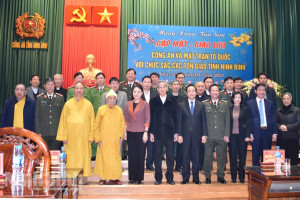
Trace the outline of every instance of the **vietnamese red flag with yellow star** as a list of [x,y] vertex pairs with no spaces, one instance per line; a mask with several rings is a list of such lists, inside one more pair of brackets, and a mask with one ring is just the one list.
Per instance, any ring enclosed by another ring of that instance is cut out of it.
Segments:
[[116,7],[100,6],[97,6],[93,7],[93,23],[94,25],[109,26],[116,26],[118,21],[118,8]]
[[[87,68],[86,57],[89,53],[95,55],[95,61],[94,68],[100,69],[106,76],[106,85],[111,77],[115,77],[119,78],[120,70],[120,24],[121,0],[115,0],[111,1],[103,0],[65,0],[63,35],[62,72],[64,80],[63,87],[67,88],[73,85],[74,81],[74,74],[84,68]],[[74,16],[78,22],[69,24],[68,20],[71,20]],[[88,17],[90,17],[91,24],[85,24],[83,19],[89,21]],[[91,7],[91,13],[88,14],[88,7]],[[85,14],[83,11],[80,7],[84,8]]]

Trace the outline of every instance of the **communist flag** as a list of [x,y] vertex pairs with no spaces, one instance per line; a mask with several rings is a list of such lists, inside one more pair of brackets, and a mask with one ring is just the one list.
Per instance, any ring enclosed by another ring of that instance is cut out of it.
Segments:
[[116,26],[118,23],[118,7],[99,6],[94,6],[96,7],[93,7],[93,23],[94,25],[109,26]]
[[66,5],[66,24],[83,25],[87,25],[91,24],[91,17],[92,13],[91,6],[68,5],[67,7]]

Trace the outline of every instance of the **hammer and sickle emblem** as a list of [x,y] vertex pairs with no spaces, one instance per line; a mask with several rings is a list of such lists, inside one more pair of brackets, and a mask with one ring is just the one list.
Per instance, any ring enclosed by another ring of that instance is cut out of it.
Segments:
[[82,22],[86,23],[86,18],[85,20],[86,14],[85,10],[81,7],[79,8],[82,10],[83,14],[82,16],[79,12],[79,9],[75,9],[72,14],[75,15],[76,15],[80,18],[76,18],[74,17],[69,21],[73,22],[75,21],[78,22]]

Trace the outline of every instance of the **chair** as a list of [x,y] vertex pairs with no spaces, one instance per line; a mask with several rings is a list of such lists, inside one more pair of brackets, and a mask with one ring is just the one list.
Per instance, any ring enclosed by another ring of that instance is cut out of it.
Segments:
[[12,160],[14,148],[14,145],[22,145],[22,149],[24,153],[24,175],[32,175],[36,164],[40,161],[42,153],[44,157],[43,178],[44,180],[49,178],[50,172],[50,159],[51,159],[49,147],[48,146],[41,136],[31,131],[25,129],[13,127],[7,127],[3,128],[0,128],[0,152],[4,152],[4,172],[12,172]]

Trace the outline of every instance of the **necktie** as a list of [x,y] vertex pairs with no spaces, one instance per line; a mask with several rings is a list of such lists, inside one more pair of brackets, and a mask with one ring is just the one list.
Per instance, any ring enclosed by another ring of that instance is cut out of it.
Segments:
[[129,84],[130,88],[132,88],[132,84]]
[[260,121],[260,125],[262,126],[265,122],[263,110],[262,100],[260,100],[259,103],[259,107]]
[[230,97],[232,97],[232,93],[228,93]]
[[103,91],[102,90],[102,88],[99,88],[99,92]]
[[217,102],[213,102],[213,103],[216,107],[217,103]]
[[52,96],[49,96],[50,101],[52,98]]
[[193,115],[194,108],[193,103],[192,101],[191,103],[191,115]]

